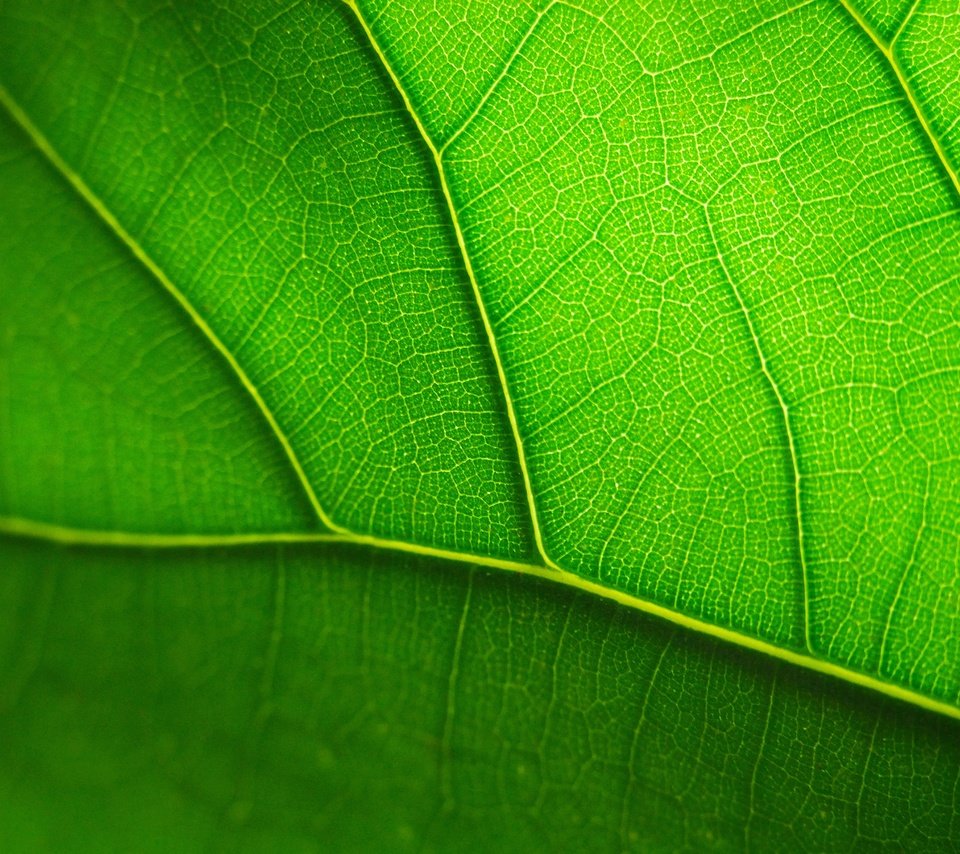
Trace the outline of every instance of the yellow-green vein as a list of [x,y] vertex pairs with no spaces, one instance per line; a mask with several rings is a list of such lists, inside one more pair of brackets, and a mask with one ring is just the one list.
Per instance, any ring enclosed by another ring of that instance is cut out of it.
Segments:
[[372,48],[395,87],[435,163],[441,190],[444,197],[458,245],[489,345],[503,395],[506,412],[516,448],[518,464],[523,482],[536,546],[546,565],[555,569],[559,569],[547,553],[538,516],[535,497],[515,409],[495,334],[481,292],[446,176],[441,151],[432,140],[400,79],[378,42],[367,21],[353,0],[345,0],[354,13]]
[[340,534],[281,533],[258,535],[163,535],[113,531],[86,531],[29,520],[0,517],[0,533],[76,547],[155,548],[224,548],[271,544],[308,545],[343,545],[364,547],[474,565],[490,569],[504,570],[555,582],[665,620],[680,627],[811,670],[960,721],[960,706],[925,695],[911,689],[884,681],[877,677],[818,657],[803,650],[785,648],[744,633],[699,619],[560,569],[424,546],[367,535]]
[[850,17],[868,37],[890,66],[908,102],[949,179],[960,200],[960,176],[933,130],[930,120],[915,94],[896,56],[896,43],[919,4],[914,3],[904,18],[892,40],[888,43],[883,40],[876,31],[852,5],[848,0],[838,0]]
[[0,104],[27,135],[37,149],[156,280],[172,297],[230,367],[243,387],[253,400],[281,446],[310,504],[323,525],[333,531],[342,531],[325,513],[288,438],[258,390],[234,356],[184,294],[149,255],[135,238],[127,231],[114,214],[67,162],[4,87],[0,85]]

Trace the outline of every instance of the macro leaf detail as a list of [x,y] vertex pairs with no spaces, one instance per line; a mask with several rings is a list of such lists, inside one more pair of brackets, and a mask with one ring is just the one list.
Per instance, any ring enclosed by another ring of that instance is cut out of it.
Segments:
[[[216,578],[233,555],[245,578],[261,566],[274,582],[261,695],[277,690],[291,586],[323,599],[307,580],[311,555],[325,584],[355,602],[338,571],[387,592],[363,594],[409,616],[420,596],[449,629],[445,687],[428,671],[440,814],[457,814],[463,786],[457,722],[485,707],[508,662],[491,676],[473,633],[485,626],[545,654],[548,638],[565,644],[579,618],[595,633],[597,597],[667,619],[680,627],[644,631],[617,621],[652,684],[642,699],[653,715],[670,704],[652,686],[662,668],[673,690],[692,694],[682,666],[703,680],[741,665],[714,662],[713,640],[690,639],[695,652],[677,652],[687,634],[710,637],[788,663],[742,679],[753,699],[772,681],[761,713],[736,704],[763,759],[767,734],[784,723],[783,697],[815,677],[794,664],[950,718],[960,718],[960,8],[940,0],[901,3],[808,0],[792,5],[526,2],[218,4],[0,3],[0,526],[5,550],[32,573],[51,561],[52,540],[90,570],[101,551],[104,591],[135,571],[139,554],[149,579],[181,548],[192,577]],[[628,767],[617,824],[620,844],[637,844],[638,735],[645,715],[610,741]],[[501,594],[481,568],[557,581],[567,592]],[[43,652],[23,653],[0,710],[18,708]],[[370,666],[369,628],[321,609],[344,637],[357,637],[356,674]],[[544,627],[516,626],[497,613],[496,596],[545,615]],[[843,711],[818,709],[811,694],[796,702],[826,740]],[[260,756],[273,704],[246,730],[244,755]],[[904,758],[914,723],[897,724],[879,761]],[[248,810],[256,771],[237,772],[234,818]],[[573,661],[557,650],[553,670],[578,687]],[[549,732],[554,698],[577,708],[554,680],[542,725]],[[758,765],[750,789],[744,842],[750,846]],[[457,577],[428,594],[434,563]],[[290,619],[290,631],[305,646],[307,616]],[[692,690],[710,709],[722,689]],[[510,738],[529,750],[534,726]],[[384,564],[395,561],[400,580],[384,580]]]

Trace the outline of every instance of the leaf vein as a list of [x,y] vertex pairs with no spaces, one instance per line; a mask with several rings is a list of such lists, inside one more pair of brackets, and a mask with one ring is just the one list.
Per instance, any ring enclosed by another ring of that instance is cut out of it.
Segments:
[[333,523],[321,506],[313,488],[288,438],[257,388],[234,356],[188,299],[86,183],[70,166],[5,88],[0,85],[0,103],[14,121],[27,135],[37,149],[129,251],[183,310],[213,347],[227,363],[240,383],[253,400],[281,447],[299,483],[318,518],[325,527],[333,531],[341,531],[340,527]]
[[427,131],[405,88],[356,3],[352,0],[347,0],[347,4],[355,15],[371,47],[404,104],[434,161],[441,190],[443,194],[461,255],[486,335],[498,377],[515,446],[535,542],[541,557],[548,567],[559,569],[547,554],[540,524],[527,460],[515,410],[497,340],[479,286],[446,175],[441,152]]
[[272,544],[291,545],[355,546],[458,562],[486,568],[508,571],[556,583],[615,602],[621,605],[665,620],[688,630],[863,687],[881,694],[960,721],[960,706],[885,680],[879,677],[820,657],[807,651],[783,647],[737,630],[714,624],[561,569],[385,539],[374,536],[346,533],[319,533],[281,532],[269,534],[209,535],[196,534],[170,535],[117,531],[99,531],[76,529],[20,518],[0,517],[0,534],[74,547],[145,548],[233,548]]
[[890,42],[886,43],[874,29],[852,5],[848,0],[838,0],[851,19],[867,36],[887,62],[893,72],[906,99],[948,178],[956,195],[960,199],[960,175],[933,129],[930,119],[926,114],[897,58],[896,51],[896,44],[916,10],[918,2],[914,3]]

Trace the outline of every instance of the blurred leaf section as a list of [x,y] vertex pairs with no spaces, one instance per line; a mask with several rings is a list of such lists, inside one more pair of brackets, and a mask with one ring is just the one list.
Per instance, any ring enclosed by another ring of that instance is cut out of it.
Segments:
[[8,567],[0,576],[0,728],[11,736],[0,741],[0,845],[6,850],[67,849],[208,850],[210,846],[249,850],[566,850],[947,850],[958,839],[960,734],[956,723],[703,639],[615,605],[535,580],[353,550],[274,549],[148,553],[62,549],[6,540]]

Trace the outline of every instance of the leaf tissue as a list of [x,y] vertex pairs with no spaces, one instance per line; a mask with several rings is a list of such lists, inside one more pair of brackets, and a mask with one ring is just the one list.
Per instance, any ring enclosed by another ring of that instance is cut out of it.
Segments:
[[956,0],[803,0],[799,3],[630,0],[204,2],[0,0],[0,846],[5,850],[722,850],[956,850],[960,843],[960,6]]

